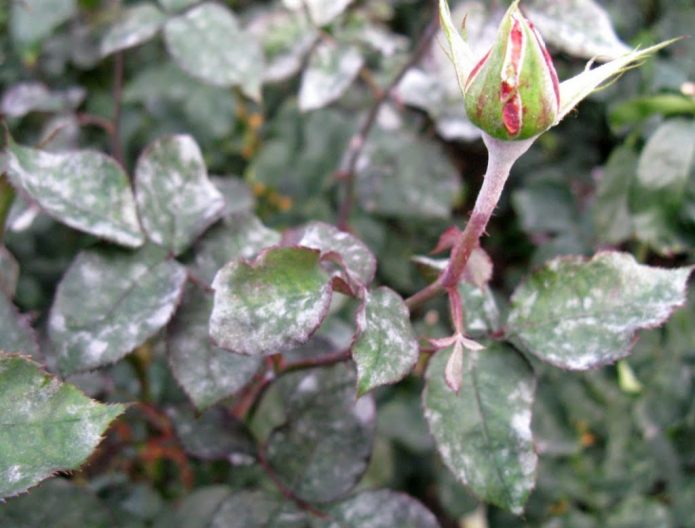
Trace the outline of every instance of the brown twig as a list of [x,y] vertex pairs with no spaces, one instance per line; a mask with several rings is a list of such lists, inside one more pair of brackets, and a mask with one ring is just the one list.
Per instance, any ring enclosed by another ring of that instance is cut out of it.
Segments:
[[383,104],[391,98],[392,94],[407,72],[419,62],[427,51],[439,27],[439,18],[433,13],[432,19],[423,33],[412,55],[390,82],[387,87],[379,91],[361,127],[352,137],[343,156],[341,166],[338,172],[338,179],[344,183],[344,194],[338,214],[337,225],[340,230],[347,231],[349,217],[354,206],[355,196],[355,176],[356,166],[369,135],[376,121]]
[[109,136],[113,142],[114,133],[114,129],[113,122],[103,117],[87,113],[78,113],[76,116],[78,124],[81,126],[95,126],[100,128],[104,130]]
[[124,67],[124,61],[123,52],[119,51],[114,57],[113,92],[112,90],[113,106],[113,112],[111,124],[112,155],[125,169],[125,163],[120,136],[120,127],[122,102]]

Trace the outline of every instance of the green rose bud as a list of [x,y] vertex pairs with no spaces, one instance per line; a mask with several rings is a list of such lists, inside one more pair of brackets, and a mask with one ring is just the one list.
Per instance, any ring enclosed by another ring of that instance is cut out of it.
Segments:
[[560,91],[558,79],[552,60],[539,33],[520,11],[516,0],[509,8],[502,21],[495,41],[490,50],[472,69],[465,82],[464,89],[465,107],[469,118],[473,123],[492,137],[504,140],[521,140],[536,136],[555,124],[560,106]]

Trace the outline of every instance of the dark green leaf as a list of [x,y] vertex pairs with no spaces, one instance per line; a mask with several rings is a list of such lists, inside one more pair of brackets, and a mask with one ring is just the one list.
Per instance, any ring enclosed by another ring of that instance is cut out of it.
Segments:
[[101,250],[91,250],[80,253],[64,276],[58,288],[49,320],[49,334],[58,356],[60,369],[67,374],[99,367],[119,360],[157,332],[168,323],[181,298],[186,280],[186,270],[175,261],[167,260],[163,250],[149,245],[135,253]]
[[631,147],[623,145],[614,150],[609,158],[598,186],[595,205],[593,210],[594,222],[597,235],[601,241],[612,244],[616,244],[627,240],[632,233],[632,220],[629,205],[629,196],[631,186],[635,180],[637,165],[637,156]]
[[695,170],[695,121],[683,119],[672,119],[662,124],[650,138],[642,152],[637,167],[637,177],[630,200],[636,236],[661,253],[670,254],[688,249],[692,244],[691,237],[686,238],[679,227],[679,214],[686,195],[685,191],[690,176]]
[[51,34],[55,28],[71,18],[77,11],[77,2],[73,0],[24,0],[11,2],[11,33],[15,42],[21,45],[30,45],[35,44]]
[[206,83],[218,86],[241,86],[245,92],[257,98],[259,97],[263,68],[263,57],[261,48],[254,38],[243,30],[234,14],[225,7],[216,3],[206,2],[166,22],[164,32],[168,51],[176,62],[184,71]]
[[247,428],[230,414],[229,410],[221,406],[211,408],[198,417],[194,416],[192,412],[182,409],[172,409],[168,414],[173,418],[178,436],[187,452],[194,456],[208,460],[227,460],[233,463],[247,463],[252,462],[256,454],[255,444]]
[[328,512],[330,520],[315,520],[312,526],[318,528],[438,528],[439,524],[433,514],[420,503],[408,495],[387,490],[364,491],[331,507]]
[[164,15],[157,6],[149,3],[141,3],[126,9],[120,14],[119,18],[111,27],[104,36],[101,42],[100,50],[102,57],[139,45],[149,40],[156,35],[166,20]]
[[223,196],[209,180],[202,154],[193,137],[183,135],[163,137],[151,144],[139,158],[135,171],[136,198],[144,230],[152,241],[179,255],[208,227],[221,216],[224,206]]
[[169,326],[167,331],[169,362],[175,377],[197,408],[203,409],[226,397],[236,393],[250,381],[261,365],[261,358],[244,356],[218,348],[211,344],[208,331],[210,314],[212,310],[212,296],[191,285],[187,291],[182,304]]
[[96,447],[109,423],[125,410],[123,405],[104,405],[89,399],[71,385],[62,383],[44,372],[34,363],[22,357],[0,354],[0,476],[0,498],[17,495],[59,470],[77,469]]
[[319,368],[287,374],[277,381],[286,422],[272,432],[267,444],[267,459],[280,479],[302,499],[313,502],[328,502],[345,495],[355,486],[367,467],[367,460],[371,452],[375,413],[374,401],[368,395],[356,400],[354,370],[345,364],[338,364],[331,367]]
[[462,189],[456,171],[437,144],[417,139],[408,132],[376,130],[371,137],[362,154],[358,176],[358,195],[363,208],[368,212],[411,219],[447,218]]
[[685,287],[692,268],[668,270],[638,264],[631,255],[613,252],[604,252],[587,261],[578,257],[558,258],[536,272],[515,291],[512,300],[512,308],[508,323],[508,335],[514,342],[543,360],[563,368],[582,370],[597,367],[629,355],[636,330],[661,325],[677,307],[685,303]]
[[378,386],[397,382],[405,376],[414,368],[419,356],[419,346],[410,322],[409,310],[400,296],[385,286],[365,294],[364,300],[357,317],[359,335],[352,348],[352,355],[357,365],[358,376],[357,393],[361,395]]
[[318,251],[302,248],[276,248],[267,250],[251,263],[240,260],[231,261],[217,273],[212,286],[215,291],[213,311],[210,320],[210,335],[220,347],[249,355],[271,355],[285,351],[307,341],[324,319],[331,302],[332,291],[328,274],[321,268]]
[[0,245],[0,291],[5,293],[10,299],[14,297],[19,276],[19,265],[13,256],[4,246]]
[[6,153],[6,168],[12,183],[24,192],[46,212],[67,225],[113,242],[130,247],[143,245],[144,237],[139,224],[134,200],[127,176],[120,166],[111,158],[99,152],[86,150],[67,153],[55,154],[22,146],[10,141]]
[[29,355],[33,357],[37,357],[39,351],[37,338],[33,329],[26,318],[21,316],[11,301],[1,289],[0,292],[0,350],[7,352]]
[[425,415],[441,456],[449,469],[481,499],[520,514],[534,484],[537,459],[533,445],[531,429],[531,409],[535,385],[534,375],[526,361],[515,351],[501,344],[492,343],[480,352],[465,351],[461,391],[457,395],[447,385],[443,376],[449,355],[442,350],[431,359],[427,371],[427,384],[423,396]]
[[103,504],[91,493],[62,478],[55,478],[32,490],[30,494],[21,496],[13,499],[0,508],[0,525],[13,528],[40,528],[44,527],[59,528],[113,528],[113,521]]

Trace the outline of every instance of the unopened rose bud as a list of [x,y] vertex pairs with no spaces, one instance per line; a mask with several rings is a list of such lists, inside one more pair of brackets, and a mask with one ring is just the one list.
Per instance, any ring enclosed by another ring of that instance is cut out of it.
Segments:
[[502,140],[518,140],[531,138],[543,132],[555,124],[560,104],[560,91],[557,75],[550,56],[540,35],[529,20],[519,10],[518,1],[513,3],[503,18],[495,41],[490,50],[471,71],[464,85],[465,106],[470,120],[481,129],[491,136]]

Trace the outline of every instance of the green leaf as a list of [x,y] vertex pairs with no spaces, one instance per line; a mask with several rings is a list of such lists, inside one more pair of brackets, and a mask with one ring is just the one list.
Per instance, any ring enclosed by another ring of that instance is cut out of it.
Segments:
[[283,498],[264,491],[245,491],[233,492],[228,486],[209,486],[197,490],[184,499],[177,511],[177,515],[162,528],[308,528],[308,520],[305,513]]
[[444,377],[448,354],[441,350],[430,361],[426,375],[427,383],[423,396],[424,412],[439,451],[448,468],[481,499],[518,514],[522,513],[524,504],[534,484],[537,459],[533,445],[531,429],[531,410],[535,384],[533,372],[523,357],[510,348],[498,343],[492,343],[480,352],[466,351],[461,390],[457,395],[446,384]]
[[283,408],[285,423],[272,431],[267,443],[267,459],[280,480],[302,499],[311,502],[330,502],[348,493],[355,486],[366,469],[371,449],[374,430],[375,407],[373,399],[369,395],[356,400],[354,369],[346,364],[338,364],[331,367],[313,369],[286,374],[276,382]]
[[357,365],[358,376],[357,387],[358,396],[378,386],[397,382],[407,375],[414,367],[419,357],[419,346],[410,322],[409,311],[401,297],[393,291],[384,286],[366,294],[357,316],[358,336],[352,348],[352,355]]
[[192,137],[186,135],[164,136],[150,145],[139,158],[135,171],[136,198],[143,227],[149,238],[157,244],[165,247],[175,254],[181,253],[206,229],[221,216],[224,208],[224,198],[208,178],[204,161],[198,145]]
[[367,212],[410,219],[426,219],[449,218],[451,209],[455,203],[461,191],[461,184],[456,170],[438,145],[418,138],[406,131],[394,131],[376,130],[365,147],[360,159],[357,185],[358,195],[361,205]]
[[329,508],[330,520],[316,520],[312,526],[318,528],[439,528],[439,524],[434,515],[415,499],[407,495],[388,490],[380,490],[376,491],[364,491]]
[[240,86],[247,93],[259,99],[263,68],[263,55],[259,43],[242,29],[235,15],[225,7],[216,3],[207,2],[195,7],[176,17],[170,19],[165,25],[164,32],[167,49],[174,60],[184,71],[206,83],[217,86]]
[[224,265],[232,260],[241,259],[249,259],[254,257],[264,249],[279,243],[281,238],[279,233],[266,227],[254,216],[246,214],[227,217],[219,224],[212,227],[195,245],[195,256],[192,268],[197,277],[211,284],[215,275]]
[[81,465],[96,447],[109,423],[125,410],[124,405],[105,405],[89,399],[71,385],[62,383],[44,372],[34,363],[22,357],[0,354],[0,476],[0,498],[12,496],[22,492],[58,471],[75,469]]
[[2,245],[0,245],[0,292],[3,292],[10,298],[14,297],[19,276],[19,266],[13,255]]
[[0,507],[0,525],[15,528],[38,528],[42,527],[61,528],[74,528],[78,527],[93,528],[112,528],[113,520],[105,507],[94,494],[62,478],[55,478],[34,489],[28,494],[17,497]]
[[9,117],[20,118],[32,112],[46,112],[50,113],[67,112],[75,109],[82,103],[87,93],[83,88],[75,86],[62,90],[51,90],[42,83],[38,82],[20,82],[10,87],[4,92],[0,106],[2,113]]
[[558,258],[548,263],[529,277],[515,292],[512,298],[512,308],[508,322],[508,337],[525,350],[554,365],[573,370],[585,370],[613,362],[628,355],[637,330],[660,325],[668,318],[674,309],[685,303],[686,283],[692,268],[664,269],[638,264],[631,255],[617,252],[604,252],[587,261],[579,257]]
[[27,46],[35,44],[51,34],[55,28],[71,18],[77,13],[77,2],[73,0],[23,0],[11,2],[11,22],[10,27],[13,40],[21,46]]
[[121,167],[111,158],[99,152],[86,150],[56,154],[21,146],[10,140],[6,151],[6,169],[13,184],[35,201],[45,212],[71,227],[128,247],[136,247],[143,244],[144,238],[138,220],[134,199],[127,176]]
[[195,4],[200,0],[158,0],[160,5],[166,10],[172,12],[182,10]]
[[685,192],[690,176],[695,174],[695,121],[684,119],[671,119],[662,124],[650,138],[640,156],[637,168],[637,177],[630,199],[636,236],[662,254],[670,254],[687,250],[691,247],[693,240],[681,233],[679,216],[686,196]]
[[340,230],[334,226],[323,222],[311,222],[286,236],[284,240],[293,244],[319,250],[324,254],[335,253],[339,255],[351,280],[367,287],[374,278],[376,270],[376,258],[365,244],[359,239],[349,233]]
[[303,112],[319,109],[339,99],[347,90],[357,76],[365,61],[357,47],[343,45],[333,40],[323,40],[314,50],[306,68],[303,73],[299,95],[299,107]]
[[261,365],[261,359],[233,353],[216,347],[210,343],[208,328],[210,315],[212,308],[212,296],[191,285],[187,290],[182,304],[169,326],[167,332],[169,364],[176,379],[198,409],[205,409],[218,401],[239,391],[251,380]]
[[167,413],[173,419],[177,435],[186,451],[196,457],[206,460],[227,460],[233,463],[240,461],[248,463],[252,462],[256,454],[256,447],[254,441],[245,425],[230,415],[229,410],[221,405],[209,409],[197,418],[192,412],[181,409],[172,409]]
[[59,359],[60,370],[66,374],[92,369],[117,361],[155,334],[168,323],[181,298],[186,280],[186,270],[175,261],[167,260],[163,250],[149,245],[135,253],[104,250],[87,250],[78,255],[59,284],[49,319],[49,335]]
[[331,22],[346,10],[353,0],[283,0],[283,4],[288,8],[292,10],[299,11],[308,10],[309,15],[312,23],[318,26],[324,26]]
[[137,46],[149,40],[157,34],[166,20],[165,16],[156,5],[148,3],[141,3],[126,9],[121,13],[118,19],[109,29],[101,40],[100,48],[101,56],[105,57],[113,53]]
[[225,202],[225,207],[223,211],[223,217],[227,218],[231,218],[237,215],[252,215],[256,207],[256,201],[253,193],[248,184],[239,178],[231,175],[229,176],[212,176],[211,180],[220,193],[222,194]]
[[329,275],[321,268],[318,251],[302,248],[274,248],[266,251],[250,263],[240,260],[233,260],[221,269],[215,277],[212,286],[215,291],[213,311],[210,320],[210,335],[219,347],[249,355],[271,355],[288,350],[307,341],[324,319],[330,305],[332,294]]
[[21,354],[31,355],[33,357],[38,357],[39,353],[38,340],[36,334],[26,318],[21,316],[9,298],[0,289],[0,350]]
[[627,145],[623,145],[612,152],[604,168],[602,177],[598,185],[595,205],[593,209],[593,217],[596,234],[601,241],[611,244],[617,244],[629,239],[632,233],[632,219],[629,207],[629,199],[630,189],[635,179],[637,163],[637,157],[633,149]]
[[621,41],[616,34],[608,14],[598,3],[592,0],[533,0],[525,6],[528,11],[528,16],[542,34],[547,43],[571,55],[590,59],[597,58],[604,61],[616,58],[630,52],[631,48]]

